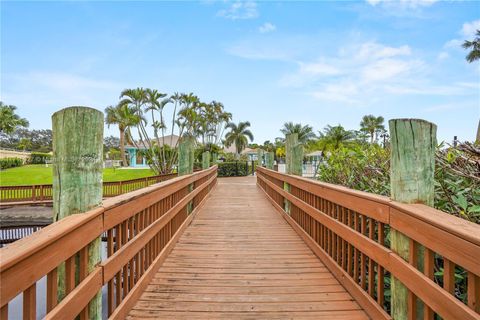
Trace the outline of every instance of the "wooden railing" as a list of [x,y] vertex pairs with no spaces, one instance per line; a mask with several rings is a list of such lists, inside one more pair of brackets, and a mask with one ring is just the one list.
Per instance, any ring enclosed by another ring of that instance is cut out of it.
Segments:
[[[43,202],[52,200],[52,184],[44,184],[42,185],[5,186],[0,186],[0,202],[33,202],[31,203]],[[114,182],[103,182],[103,197],[112,197],[139,189],[176,177],[178,174],[166,174],[164,175],[160,175],[134,179]]]
[[[216,183],[217,175],[217,166],[105,200],[102,206],[83,214],[72,215],[41,230],[28,237],[0,249],[0,319],[8,319],[9,304],[17,295],[23,295],[23,319],[35,319],[38,314],[42,315],[36,308],[36,287],[38,282],[46,276],[46,319],[72,319],[79,315],[81,320],[88,318],[89,301],[102,289],[106,290],[108,317],[114,319],[124,319],[128,311],[147,285],[201,205]],[[88,249],[90,243],[102,236],[107,236],[106,255],[99,265],[91,270],[87,269]],[[59,301],[57,290],[60,279],[65,285],[65,297]],[[59,267],[64,269],[64,277],[59,279]]]
[[[257,171],[257,182],[272,203],[345,287],[373,319],[390,319],[390,307],[386,298],[391,275],[401,281],[408,291],[408,319],[434,319],[436,314],[444,319],[480,319],[480,226],[420,204],[407,205],[392,201],[388,198],[290,175],[283,174],[259,167]],[[410,238],[410,256],[407,262],[389,248],[389,232],[394,229]],[[418,260],[418,251],[422,247],[423,261]],[[456,278],[464,276],[467,283]],[[287,205],[288,214],[285,210],[285,201]]]

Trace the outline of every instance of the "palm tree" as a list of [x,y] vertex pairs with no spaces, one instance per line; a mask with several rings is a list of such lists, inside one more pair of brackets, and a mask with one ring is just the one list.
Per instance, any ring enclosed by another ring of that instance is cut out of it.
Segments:
[[385,131],[385,128],[383,124],[384,123],[384,119],[382,116],[376,117],[372,115],[365,115],[360,123],[361,131],[365,132],[369,134],[370,134],[371,142],[372,143],[376,140],[378,133],[382,131]]
[[245,148],[248,144],[248,139],[252,142],[254,138],[252,132],[246,128],[250,127],[250,122],[246,121],[247,122],[239,122],[238,125],[232,122],[229,122],[226,127],[231,130],[226,134],[225,139],[225,145],[228,147],[235,143],[236,153],[238,158],[240,154]]
[[25,118],[22,118],[14,113],[17,107],[12,105],[6,105],[0,101],[0,132],[4,133],[9,134],[13,133],[17,128],[22,127],[28,127],[29,123]]
[[465,41],[461,46],[465,49],[471,49],[471,50],[466,57],[466,60],[470,63],[480,59],[480,30],[477,30],[475,35],[475,39],[472,41]]
[[323,139],[327,144],[331,144],[334,150],[339,148],[341,144],[354,138],[354,135],[352,131],[346,130],[340,125],[334,126],[328,125],[324,128],[323,132],[319,132],[321,141]]
[[316,137],[311,126],[307,125],[303,126],[300,123],[296,124],[292,123],[294,122],[286,122],[281,130],[280,130],[285,136],[289,134],[294,134],[294,133],[298,134],[298,142],[305,144],[309,141]]
[[140,121],[138,115],[136,115],[134,110],[128,104],[120,103],[116,106],[110,106],[105,109],[106,116],[105,121],[108,127],[113,124],[118,125],[120,134],[120,146],[121,158],[124,166],[127,164],[125,150],[125,144],[126,140],[130,140],[131,135],[129,132],[130,128],[137,125]]

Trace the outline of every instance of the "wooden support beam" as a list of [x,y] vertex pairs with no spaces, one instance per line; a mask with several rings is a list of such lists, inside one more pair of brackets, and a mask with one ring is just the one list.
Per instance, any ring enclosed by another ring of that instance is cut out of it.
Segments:
[[202,169],[204,170],[209,168],[210,166],[210,152],[208,151],[206,151],[202,153]]
[[[103,140],[104,120],[103,113],[95,109],[86,107],[71,107],[60,110],[52,115],[53,145],[53,198],[54,222],[74,214],[79,214],[101,205],[103,188],[102,184],[103,168]],[[88,246],[88,263],[87,272],[91,272],[101,261],[101,243],[99,237]],[[89,311],[90,319],[97,319],[102,317],[102,307],[101,290],[89,304]],[[66,280],[65,265],[61,265],[58,270],[58,295],[59,301],[65,297],[67,288]]]
[[[303,145],[298,143],[298,134],[286,134],[286,142],[285,146],[286,154],[286,173],[295,175],[302,176],[303,152]],[[289,201],[285,199],[284,202],[284,209],[289,215],[291,210],[291,205]],[[289,184],[285,182],[284,185],[284,191],[290,192],[291,188]]]
[[258,166],[263,166],[264,162],[263,162],[265,154],[265,151],[263,149],[259,148],[257,148],[257,160]]
[[265,155],[265,165],[267,169],[273,170],[274,168],[274,153],[272,152],[267,152]]
[[[394,119],[389,121],[391,141],[391,199],[405,203],[422,203],[433,207],[434,195],[434,174],[436,139],[436,125],[427,121],[416,119]],[[405,286],[393,276],[391,285],[392,297],[392,307],[391,314],[393,319],[407,319],[408,315],[416,313],[417,318],[423,314],[423,304],[416,304],[417,310],[408,310],[408,306],[416,305],[408,302],[409,293]],[[412,260],[410,253],[410,238],[392,228],[391,233],[391,249],[407,261]],[[418,250],[419,257],[414,260],[419,262],[418,269],[423,270],[423,247],[419,246]],[[410,297],[410,301],[414,298]]]
[[[189,174],[193,173],[194,155],[194,146],[195,142],[193,137],[183,137],[179,144],[178,167],[178,175],[180,176]],[[187,206],[187,213],[190,214],[193,210],[193,201],[190,201]],[[192,192],[194,185],[190,184],[188,187],[189,192]]]

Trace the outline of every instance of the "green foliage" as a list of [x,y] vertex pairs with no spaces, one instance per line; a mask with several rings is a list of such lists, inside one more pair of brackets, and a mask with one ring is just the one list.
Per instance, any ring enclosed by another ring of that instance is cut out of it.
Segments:
[[319,166],[318,173],[318,179],[326,182],[343,185],[350,188],[388,196],[390,183],[389,170],[390,155],[389,150],[384,149],[375,144],[361,145],[363,144],[354,144],[349,147],[342,147],[334,151],[330,152],[330,155],[324,163]]
[[4,133],[9,134],[13,133],[17,128],[24,127],[28,127],[29,123],[25,118],[22,118],[15,113],[17,107],[12,105],[6,105],[0,100],[0,132]]
[[236,161],[234,162],[228,162],[218,163],[218,176],[221,177],[244,176],[248,175],[250,171],[248,162],[244,161]]
[[31,164],[45,164],[47,160],[51,160],[52,156],[52,155],[48,153],[32,152],[30,157],[29,162]]
[[2,158],[4,159],[0,159],[0,169],[2,170],[10,168],[19,167],[23,165],[23,160],[19,158]]
[[466,40],[461,46],[465,49],[470,49],[470,52],[466,55],[466,60],[471,63],[475,61],[480,59],[480,30],[476,29],[475,39],[471,41]]
[[[435,188],[435,208],[476,223],[480,223],[480,150],[467,142],[455,148],[439,149],[436,153]],[[318,168],[318,179],[327,182],[346,186],[350,188],[387,196],[390,196],[390,150],[382,148],[375,144],[353,144],[348,147],[344,147],[332,152],[325,162]]]

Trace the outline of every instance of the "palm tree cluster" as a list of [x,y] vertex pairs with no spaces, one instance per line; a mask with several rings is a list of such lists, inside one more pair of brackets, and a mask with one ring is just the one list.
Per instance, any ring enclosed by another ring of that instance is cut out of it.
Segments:
[[240,154],[245,148],[248,144],[248,140],[253,141],[254,138],[252,132],[247,128],[250,127],[250,122],[246,121],[247,122],[239,122],[238,125],[232,122],[228,123],[226,127],[231,130],[226,134],[224,144],[228,147],[234,144],[236,149],[236,154],[238,158]]
[[[140,145],[146,148],[144,154],[150,167],[158,174],[171,172],[178,158],[177,147],[180,140],[173,140],[173,136],[176,132],[180,138],[193,137],[200,140],[205,144],[218,144],[225,128],[232,115],[225,111],[222,103],[215,101],[205,103],[192,93],[176,93],[170,96],[155,89],[136,88],[123,90],[120,95],[120,102],[115,106],[106,107],[106,123],[119,125],[121,151],[124,162],[126,165],[124,146],[126,142],[133,144],[140,150]],[[167,112],[166,107],[172,104],[173,110]],[[133,138],[132,129],[138,137],[138,141]],[[168,129],[171,133],[169,142],[166,134]],[[167,114],[171,115],[171,121],[165,118]],[[167,128],[167,120],[171,126]],[[150,135],[153,130],[153,136]]]
[[28,127],[29,123],[26,119],[21,117],[15,113],[16,109],[16,106],[10,105],[6,105],[0,100],[0,133],[11,134],[17,129],[21,127]]
[[[380,135],[385,133],[384,118],[380,116],[364,115],[361,121],[359,130],[347,130],[340,124],[334,126],[328,125],[316,135],[312,127],[308,125],[303,125],[300,123],[286,122],[280,130],[283,135],[298,134],[298,140],[307,150],[314,151],[320,150],[321,151],[338,150],[341,146],[356,143],[360,143],[365,144],[368,138],[371,144],[376,143]],[[284,145],[285,141],[285,137],[279,137],[275,139],[275,143],[270,142],[269,140],[265,141],[261,148],[268,151],[274,151],[277,157],[283,157],[285,153],[285,149]]]

